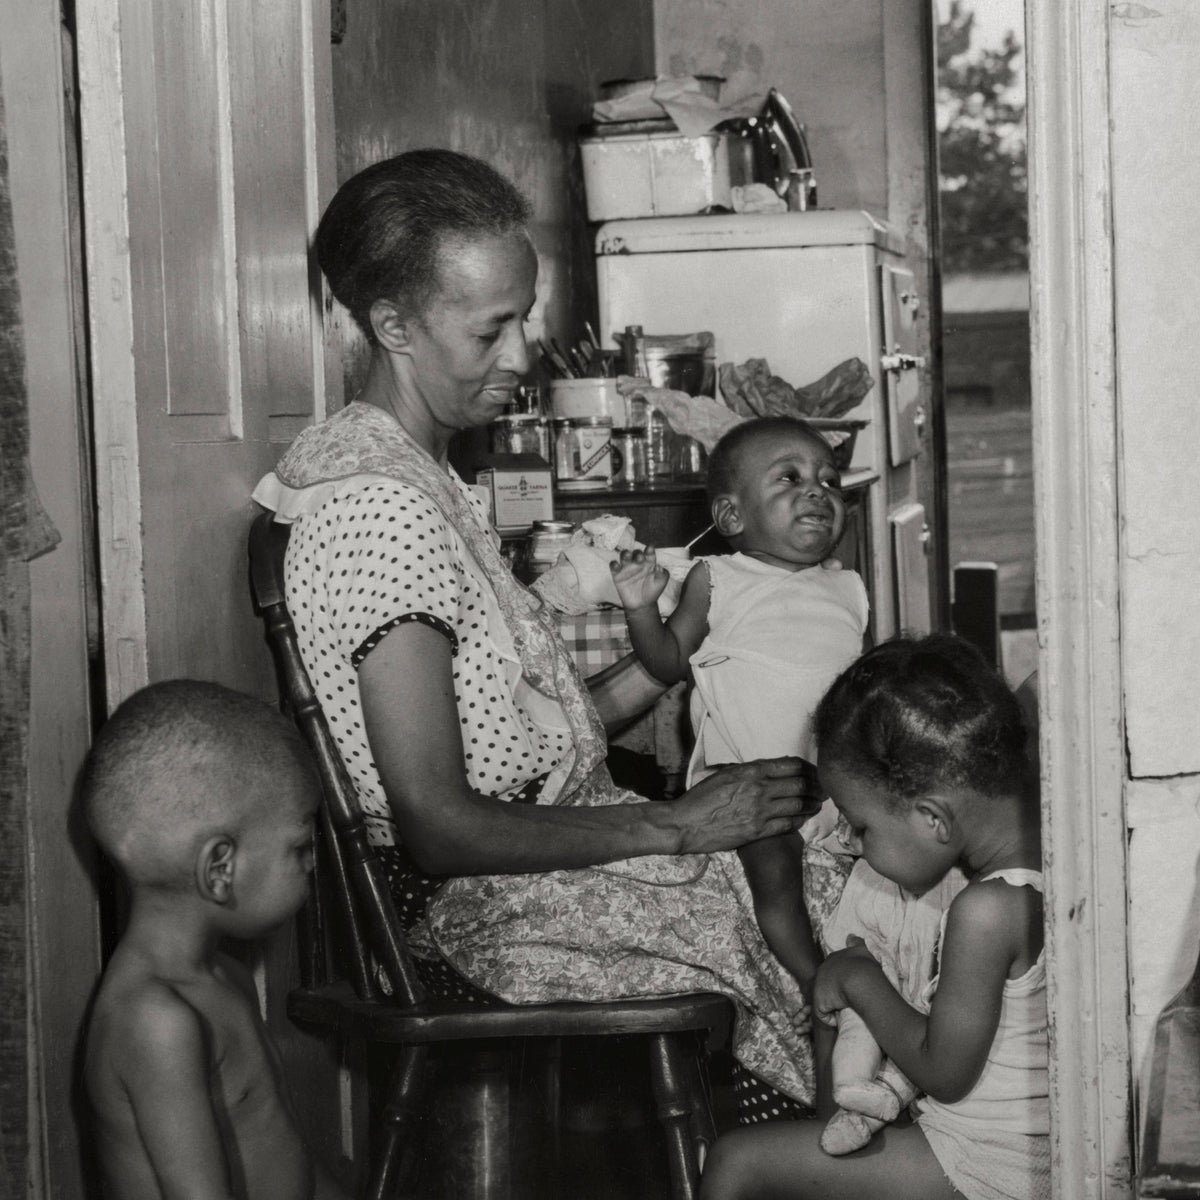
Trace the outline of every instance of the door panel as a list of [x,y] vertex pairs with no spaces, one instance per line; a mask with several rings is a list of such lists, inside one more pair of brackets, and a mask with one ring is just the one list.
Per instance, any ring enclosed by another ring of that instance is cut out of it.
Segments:
[[928,568],[926,559],[929,534],[924,506],[911,502],[889,512],[896,593],[896,613],[899,633],[919,635],[931,632],[932,624]]
[[926,417],[921,402],[921,374],[926,362],[920,354],[921,340],[918,318],[920,308],[913,272],[884,263],[880,268],[883,307],[884,351],[883,359],[887,409],[890,461],[894,468],[919,455]]
[[[110,705],[147,680],[184,675],[215,679],[267,697],[273,694],[270,672],[244,584],[244,534],[251,512],[249,491],[299,429],[325,412],[326,382],[319,289],[314,288],[308,246],[322,203],[333,187],[333,149],[327,4],[320,0],[157,0],[98,0],[81,33],[85,133],[104,131],[108,162],[85,163],[92,263],[93,344],[110,348],[94,355],[106,645],[115,649],[108,667]],[[124,223],[128,251],[108,237]]]

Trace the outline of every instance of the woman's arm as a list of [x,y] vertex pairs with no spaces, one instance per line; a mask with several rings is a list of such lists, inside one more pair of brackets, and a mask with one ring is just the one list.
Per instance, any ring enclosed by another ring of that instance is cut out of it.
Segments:
[[968,886],[952,903],[942,944],[938,985],[927,1017],[908,1005],[887,980],[879,966],[860,945],[830,956],[819,971],[816,1001],[818,1015],[826,1020],[838,1007],[849,1006],[860,1014],[885,1052],[918,1087],[939,1101],[951,1103],[964,1097],[979,1079],[996,1033],[1004,985],[1028,928],[1028,902],[1021,890],[1004,884]]
[[631,652],[585,681],[607,734],[613,735],[653,705],[665,692],[668,686],[653,677]]
[[732,848],[794,828],[813,801],[812,786],[800,760],[784,759],[725,768],[676,800],[591,807],[510,804],[475,792],[467,782],[460,722],[454,692],[450,644],[441,633],[417,621],[396,626],[364,659],[357,673],[368,740],[402,838],[419,865],[429,872],[465,874],[530,872],[586,866],[645,854],[705,852]]

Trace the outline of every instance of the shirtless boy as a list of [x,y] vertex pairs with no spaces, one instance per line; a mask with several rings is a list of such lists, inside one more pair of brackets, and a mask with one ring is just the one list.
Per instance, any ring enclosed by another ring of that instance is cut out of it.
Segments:
[[83,794],[90,829],[129,885],[129,924],[106,968],[87,1035],[86,1079],[108,1200],[304,1200],[343,1194],[316,1170],[300,1138],[278,1056],[262,1022],[250,972],[220,948],[222,938],[257,939],[287,921],[305,900],[312,863],[312,825],[320,786],[292,723],[259,701],[210,683],[175,681],[148,686],[124,702],[100,731],[86,765]]

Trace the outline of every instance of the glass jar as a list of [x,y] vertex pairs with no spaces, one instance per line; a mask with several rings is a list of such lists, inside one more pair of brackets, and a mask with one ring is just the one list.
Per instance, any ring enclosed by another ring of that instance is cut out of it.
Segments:
[[688,483],[703,482],[706,477],[707,455],[702,444],[697,439],[684,435],[676,435],[675,446],[674,481]]
[[551,460],[549,423],[537,413],[503,413],[492,421],[490,427],[490,441],[492,454],[517,454],[528,453],[540,455],[549,465]]
[[634,427],[613,428],[613,486],[627,488],[644,487],[648,482],[648,447],[646,429]]
[[612,444],[612,421],[610,417],[574,417],[554,420],[555,440],[555,467],[557,487],[563,490],[577,491],[607,489],[611,483],[613,467]]
[[560,554],[569,544],[575,527],[571,522],[560,520],[534,521],[528,540],[520,574],[528,584],[555,565]]

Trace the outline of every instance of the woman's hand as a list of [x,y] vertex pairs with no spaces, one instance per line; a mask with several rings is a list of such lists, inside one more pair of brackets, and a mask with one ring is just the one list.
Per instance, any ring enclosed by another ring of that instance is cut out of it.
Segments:
[[680,824],[678,853],[699,853],[736,848],[763,838],[793,832],[820,808],[823,797],[818,785],[815,767],[804,759],[793,757],[758,761],[723,767],[696,785],[670,805]]
[[853,1006],[848,994],[848,989],[852,990],[855,980],[876,971],[882,976],[882,968],[866,947],[861,937],[850,935],[846,949],[834,952],[822,962],[817,972],[812,1005],[815,1016],[825,1024],[836,1024],[837,1012],[843,1008]]
[[669,571],[657,564],[655,547],[647,545],[644,549],[621,550],[619,560],[614,560],[610,565],[615,586],[623,607],[627,612],[653,606],[665,589],[669,579]]

